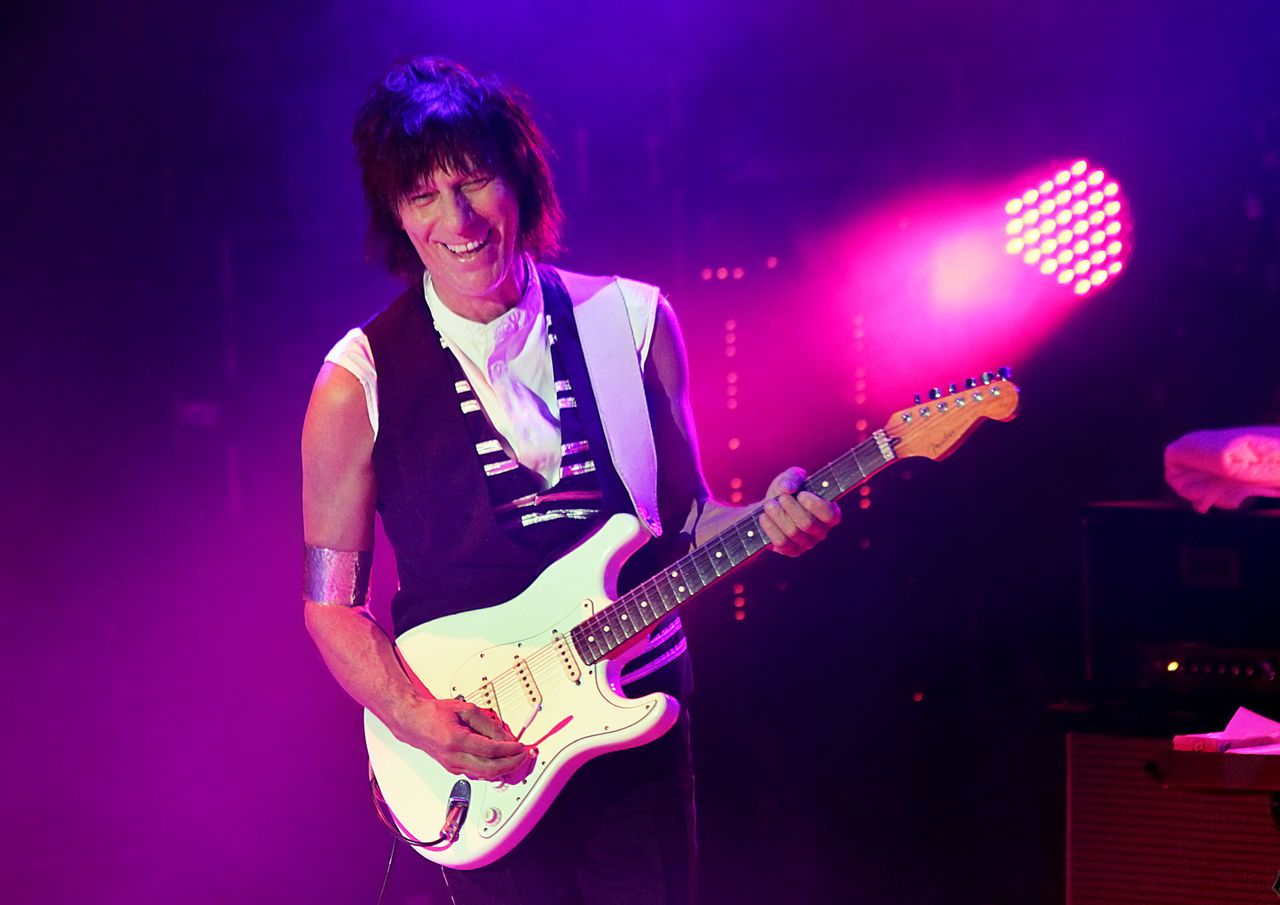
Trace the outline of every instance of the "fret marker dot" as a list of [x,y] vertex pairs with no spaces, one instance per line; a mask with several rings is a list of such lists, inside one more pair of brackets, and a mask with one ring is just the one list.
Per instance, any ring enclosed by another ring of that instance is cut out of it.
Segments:
[[749,530],[747,533],[748,538],[749,537],[753,537],[755,536],[755,532],[753,530]]
[[829,481],[823,481],[821,484],[822,487],[825,488],[829,487]]
[[621,620],[628,620],[629,616],[625,613],[620,616]]
[[723,554],[722,552],[718,551],[714,554],[716,558],[722,558]]
[[588,642],[594,642],[595,639],[593,635],[589,635],[587,638]]
[[610,631],[610,626],[607,625],[603,627],[603,631],[608,632]]
[[680,592],[684,592],[685,590],[685,586],[681,585],[682,586],[678,586],[677,591]]
[[678,578],[680,574],[676,571],[672,571],[674,572],[671,572],[671,577],[674,578]]
[[641,607],[646,607],[648,606],[648,602],[643,600],[640,604]]

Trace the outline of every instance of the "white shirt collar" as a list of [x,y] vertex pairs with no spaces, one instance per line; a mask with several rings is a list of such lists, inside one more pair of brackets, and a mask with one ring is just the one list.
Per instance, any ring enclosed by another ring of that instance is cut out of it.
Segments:
[[526,257],[525,264],[529,278],[524,293],[516,305],[490,323],[481,323],[466,318],[450,309],[439,296],[428,272],[423,275],[424,297],[438,331],[452,346],[466,354],[477,364],[485,364],[500,347],[509,352],[523,347],[533,326],[541,320],[544,310],[542,290],[533,261]]

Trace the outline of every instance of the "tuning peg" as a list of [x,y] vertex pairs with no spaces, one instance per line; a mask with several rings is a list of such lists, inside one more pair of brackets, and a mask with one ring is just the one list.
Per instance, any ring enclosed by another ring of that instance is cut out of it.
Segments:
[[1012,374],[1011,369],[1007,366],[1003,366],[998,369],[997,374],[1001,380],[1006,380],[1010,379]]
[[981,376],[981,380],[984,385],[989,385],[993,380],[995,375],[990,372],[983,372]]
[[940,389],[934,386],[929,392],[929,398],[932,400],[936,400],[940,398],[942,394]]
[[974,388],[977,384],[977,380],[971,377],[965,379],[965,385],[966,389],[970,389]]
[[922,399],[920,394],[914,394],[914,404],[918,406],[922,404]]
[[957,393],[958,389],[957,384],[953,382],[949,386],[948,390],[948,394],[953,395]]

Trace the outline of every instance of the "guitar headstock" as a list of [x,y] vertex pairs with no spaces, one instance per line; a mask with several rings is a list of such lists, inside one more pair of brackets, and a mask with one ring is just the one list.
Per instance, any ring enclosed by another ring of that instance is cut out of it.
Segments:
[[1016,416],[1019,403],[1019,388],[1011,381],[1009,368],[1001,368],[995,372],[986,372],[979,378],[968,378],[962,388],[953,383],[945,394],[936,388],[929,393],[927,401],[916,396],[914,405],[894,413],[883,429],[894,443],[894,455],[899,458],[919,456],[940,461],[948,455],[985,419],[1008,421]]

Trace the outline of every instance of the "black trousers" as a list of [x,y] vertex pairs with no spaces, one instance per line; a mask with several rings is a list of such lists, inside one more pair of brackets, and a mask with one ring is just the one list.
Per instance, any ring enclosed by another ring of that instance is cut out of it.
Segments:
[[[683,705],[678,724],[651,744],[598,757],[578,771],[530,835],[505,857],[488,867],[467,871],[441,869],[454,905],[687,905],[693,901],[694,871],[696,850],[693,776],[688,707]],[[627,687],[629,697],[662,690],[688,705],[691,689],[689,657],[683,657]]]

